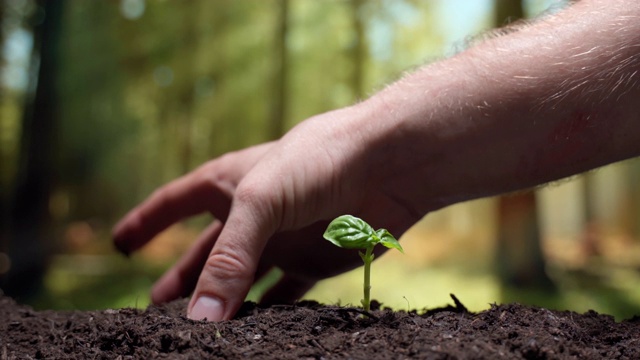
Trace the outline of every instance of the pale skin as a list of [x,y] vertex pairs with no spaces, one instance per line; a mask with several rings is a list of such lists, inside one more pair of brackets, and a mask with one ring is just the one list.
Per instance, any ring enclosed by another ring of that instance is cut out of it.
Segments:
[[285,272],[281,280],[263,297],[265,302],[290,302],[299,298],[318,281],[361,265],[359,256],[334,246],[321,237],[326,226],[334,217],[349,213],[399,236],[428,212],[462,201],[528,188],[611,163],[640,155],[640,114],[637,103],[640,96],[640,3],[636,0],[582,0],[557,14],[542,19],[511,34],[486,40],[451,58],[421,68],[364,101],[350,107],[315,116],[299,124],[279,140],[221,156],[155,191],[149,198],[127,214],[114,229],[114,244],[126,254],[138,249],[171,224],[198,213],[209,212],[216,218],[184,256],[156,283],[151,293],[154,304],[193,294],[187,312],[190,319],[229,320],[239,308],[252,284],[274,266]]

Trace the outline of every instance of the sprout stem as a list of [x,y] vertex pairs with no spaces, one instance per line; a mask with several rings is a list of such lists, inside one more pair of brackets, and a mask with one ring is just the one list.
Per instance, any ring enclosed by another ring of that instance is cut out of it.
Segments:
[[371,246],[366,249],[366,253],[362,256],[361,256],[364,262],[364,299],[362,300],[362,304],[365,311],[368,312],[370,311],[370,291],[371,287],[370,282],[370,275],[371,271],[370,270],[372,261],[374,257],[373,252],[373,246]]

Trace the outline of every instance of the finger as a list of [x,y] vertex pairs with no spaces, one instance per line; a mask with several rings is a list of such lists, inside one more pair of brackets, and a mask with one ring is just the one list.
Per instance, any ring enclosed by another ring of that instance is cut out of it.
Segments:
[[261,255],[268,238],[275,232],[277,223],[268,208],[270,203],[267,199],[260,201],[257,197],[268,192],[243,192],[239,189],[239,194],[249,194],[250,199],[245,195],[238,195],[228,219],[221,234],[204,266],[189,306],[188,317],[196,320],[207,319],[211,321],[217,321],[229,319],[236,313],[244,300],[253,282]]
[[114,242],[117,248],[122,252],[127,254],[141,247],[159,232],[180,219],[206,211],[210,212],[216,217],[224,221],[228,213],[231,198],[236,186],[242,178],[267,151],[274,145],[270,142],[251,147],[237,152],[227,154],[207,163],[191,173],[172,182],[153,193],[147,200],[127,214],[115,227],[113,232]]
[[210,252],[222,229],[222,223],[215,219],[200,235],[190,248],[171,269],[170,269],[156,282],[151,292],[151,299],[154,304],[161,304],[175,299],[189,296],[195,287],[200,273],[207,259]]
[[230,203],[232,185],[221,181],[212,180],[211,176],[202,171],[195,171],[176,180],[155,191],[148,199],[127,214],[114,228],[113,235],[115,245],[122,252],[127,254],[141,247],[157,234],[172,224],[186,217],[208,211],[221,220],[226,217]]
[[260,300],[260,303],[269,305],[276,304],[291,304],[297,301],[315,285],[315,281],[301,279],[285,274],[275,285],[264,294]]

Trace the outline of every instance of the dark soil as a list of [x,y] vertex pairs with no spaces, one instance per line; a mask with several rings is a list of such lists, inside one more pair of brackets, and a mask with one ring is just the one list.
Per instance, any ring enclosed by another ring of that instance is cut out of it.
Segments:
[[247,303],[234,320],[217,323],[190,321],[184,316],[186,301],[179,301],[160,307],[151,306],[146,311],[131,309],[96,311],[35,311],[6,297],[0,297],[0,359],[171,359],[236,358],[257,359],[401,359],[407,358],[428,359],[640,359],[640,317],[617,323],[612,317],[591,312],[581,314],[517,305],[494,305],[488,310],[477,313],[468,312],[454,297],[456,305],[423,313],[394,311],[376,306],[369,317],[364,317],[360,309],[321,305],[313,302],[304,302],[289,306],[262,307]]

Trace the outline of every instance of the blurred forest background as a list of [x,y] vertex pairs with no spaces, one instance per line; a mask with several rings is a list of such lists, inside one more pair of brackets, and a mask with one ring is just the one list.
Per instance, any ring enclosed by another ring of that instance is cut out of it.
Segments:
[[[3,0],[0,4],[0,216],[0,288],[20,301],[40,308],[81,309],[147,305],[151,283],[176,260],[210,218],[202,216],[171,227],[129,260],[114,252],[109,228],[127,211],[157,187],[226,152],[276,138],[307,117],[353,103],[398,78],[402,72],[461,51],[467,38],[519,18],[533,17],[563,7],[563,0],[316,0],[70,1]],[[459,204],[429,215],[402,238],[406,255],[388,253],[374,266],[372,296],[397,309],[442,306],[453,292],[472,310],[486,309],[490,303],[512,301],[580,311],[593,309],[623,318],[640,313],[640,161],[631,159],[532,192]],[[361,289],[361,269],[322,282],[306,296],[326,303],[359,304]],[[249,296],[254,300],[261,290],[258,286]]]

